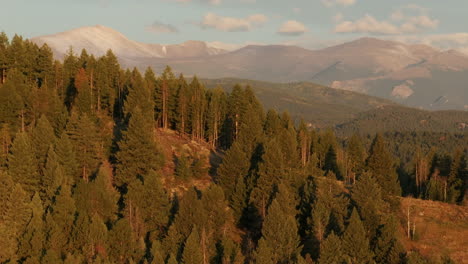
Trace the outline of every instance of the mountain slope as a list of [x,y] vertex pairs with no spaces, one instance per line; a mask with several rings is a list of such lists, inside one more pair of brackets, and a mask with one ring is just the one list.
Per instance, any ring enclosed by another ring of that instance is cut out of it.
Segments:
[[208,56],[226,52],[220,49],[209,47],[205,42],[197,41],[188,41],[182,44],[174,45],[146,44],[127,39],[123,34],[110,28],[100,25],[95,26],[84,27],[52,35],[36,37],[31,40],[40,45],[47,43],[53,50],[57,57],[62,57],[72,46],[75,52],[79,52],[84,48],[91,54],[98,56],[104,55],[110,49],[122,60],[132,59],[133,61],[144,58],[168,58],[191,57]]
[[350,122],[356,118],[362,113],[380,107],[394,105],[391,101],[386,100],[354,92],[335,89],[307,82],[285,83],[273,83],[231,78],[226,78],[222,79],[202,79],[201,81],[209,88],[213,88],[217,86],[223,87],[226,91],[230,91],[234,85],[239,84],[243,86],[250,86],[266,109],[274,109],[279,112],[288,111],[297,122],[301,117],[313,127],[321,127],[332,126],[346,122]]
[[387,100],[351,91],[339,90],[308,82],[284,83],[273,83],[231,78],[221,79],[201,79],[207,88],[220,86],[229,92],[234,85],[250,86],[253,90],[265,109],[274,109],[280,112],[288,111],[294,120],[299,121],[302,117],[310,126],[319,128],[330,127],[335,127],[338,134],[342,136],[349,136],[356,133],[374,134],[378,132],[394,131],[409,132],[426,132],[437,133],[441,132],[468,133],[468,111],[428,111],[399,105]]

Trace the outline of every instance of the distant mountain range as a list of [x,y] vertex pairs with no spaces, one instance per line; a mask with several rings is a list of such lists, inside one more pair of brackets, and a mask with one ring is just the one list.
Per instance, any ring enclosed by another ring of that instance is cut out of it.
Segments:
[[306,81],[345,90],[354,91],[392,100],[409,106],[433,110],[455,109],[460,110],[468,110],[468,56],[454,50],[442,51],[426,45],[412,45],[391,41],[368,38],[364,38],[320,50],[309,50],[295,46],[273,45],[259,46],[251,45],[232,51],[222,50],[202,41],[190,41],[177,45],[146,44],[130,40],[115,30],[102,26],[80,28],[58,34],[33,38],[32,40],[40,45],[46,43],[51,47],[58,58],[62,58],[71,45],[77,53],[84,48],[91,54],[102,55],[110,48],[118,56],[123,66],[145,68],[150,66],[159,72],[168,64],[177,72],[182,72],[188,76],[196,74],[204,78],[214,78],[231,77],[285,83]]

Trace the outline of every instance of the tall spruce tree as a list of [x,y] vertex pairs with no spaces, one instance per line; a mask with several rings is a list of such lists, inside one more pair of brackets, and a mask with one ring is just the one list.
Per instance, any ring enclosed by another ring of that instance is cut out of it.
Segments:
[[222,186],[227,197],[230,199],[233,194],[234,196],[234,190],[236,185],[240,181],[244,181],[244,179],[248,174],[250,167],[250,160],[248,154],[244,152],[240,143],[233,145],[226,153],[223,159],[222,163],[217,170],[217,174],[218,176],[217,180],[221,187]]
[[385,195],[401,195],[401,188],[399,184],[398,177],[394,164],[394,160],[391,154],[388,150],[385,144],[384,138],[379,134],[377,134],[374,139],[369,152],[369,156],[366,161],[367,167],[369,171],[373,174]]
[[96,123],[86,114],[79,115],[74,111],[67,126],[66,132],[72,142],[73,148],[76,154],[76,158],[78,165],[78,170],[76,175],[73,175],[76,181],[81,178],[86,181],[88,181],[92,174],[97,170],[102,154],[102,144]]
[[402,258],[404,255],[404,249],[397,237],[398,227],[398,223],[396,219],[392,216],[387,219],[387,221],[379,228],[376,242],[374,248],[375,257],[374,258],[376,263],[381,263],[396,264],[404,262]]
[[74,85],[76,89],[76,96],[74,106],[76,106],[79,113],[85,113],[89,116],[93,116],[94,112],[93,97],[89,78],[85,70],[86,69],[81,68],[76,75],[74,81]]
[[127,202],[133,201],[134,205],[133,206],[138,209],[146,230],[152,233],[153,237],[158,237],[164,233],[164,229],[169,220],[169,211],[170,209],[169,198],[162,186],[160,180],[160,176],[153,171],[152,171],[147,175],[145,175],[143,184],[141,181],[137,180],[130,185],[127,197]]
[[70,139],[66,133],[62,133],[62,134],[55,144],[55,152],[57,156],[57,161],[62,167],[66,175],[73,177],[78,174],[78,162],[76,158],[77,154],[74,149],[73,145]]
[[201,248],[200,247],[200,237],[196,226],[194,226],[192,230],[185,243],[182,258],[182,263],[185,264],[206,264],[209,262],[208,261],[204,259]]
[[20,95],[17,90],[17,83],[15,83],[14,79],[12,79],[7,81],[7,82],[0,86],[0,124],[4,125],[8,125],[13,131],[17,131],[21,126],[21,114],[24,107],[23,99]]
[[46,216],[48,239],[48,248],[55,250],[59,255],[63,256],[73,247],[71,237],[73,226],[75,221],[76,211],[75,202],[72,196],[70,183],[65,179],[51,207],[50,214],[48,217]]
[[262,232],[262,237],[259,243],[265,243],[267,248],[273,249],[272,256],[273,263],[287,263],[296,260],[301,249],[299,245],[300,241],[296,220],[295,219],[291,212],[287,212],[283,211],[282,207],[275,198],[268,210],[268,213],[263,223]]
[[29,205],[32,212],[32,217],[29,222],[24,233],[21,238],[20,243],[18,254],[26,263],[39,263],[42,257],[44,249],[45,233],[45,228],[43,220],[44,215],[44,211],[41,200],[37,192],[33,197],[33,198]]
[[388,209],[385,202],[383,201],[380,187],[372,176],[368,173],[364,173],[357,181],[353,187],[351,191],[351,199],[359,214],[364,225],[366,229],[366,233],[369,239],[374,239],[377,231],[382,222],[381,218],[385,213]]
[[346,180],[351,183],[355,183],[356,179],[356,176],[361,174],[364,168],[365,164],[365,155],[366,155],[362,140],[358,134],[353,134],[349,140],[347,144],[347,153],[349,164],[348,162],[347,175]]
[[49,147],[54,144],[56,140],[53,127],[51,125],[46,116],[42,115],[39,119],[32,133],[32,143],[34,146],[36,156],[36,160],[38,160],[40,168],[43,169],[46,161],[45,158],[47,154]]
[[369,248],[369,240],[366,235],[366,232],[363,225],[358,212],[356,209],[353,209],[348,225],[343,235],[342,246],[343,244],[343,251],[352,263],[373,263],[373,256],[372,252]]
[[341,238],[338,236],[333,232],[331,232],[323,242],[320,246],[320,257],[318,263],[323,264],[342,264],[347,263],[346,258],[344,254],[342,249]]
[[40,175],[38,172],[38,163],[35,155],[35,151],[30,138],[28,134],[24,132],[19,132],[16,136],[11,147],[11,151],[8,160],[8,171],[14,181],[21,184],[24,189],[29,195],[31,197],[35,192],[39,191],[40,187]]
[[132,180],[138,177],[143,177],[149,174],[151,170],[157,171],[161,166],[163,162],[163,156],[154,139],[154,130],[152,124],[152,115],[145,114],[137,105],[132,112],[127,130],[123,132],[123,138],[118,144],[119,150],[116,155],[117,161],[117,166],[115,181],[118,186],[128,185]]

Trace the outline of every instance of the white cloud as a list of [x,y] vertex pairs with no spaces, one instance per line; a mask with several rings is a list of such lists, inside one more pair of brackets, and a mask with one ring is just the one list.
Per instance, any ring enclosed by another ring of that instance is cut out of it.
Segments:
[[325,6],[330,7],[337,6],[335,5],[346,6],[344,7],[354,5],[356,2],[356,0],[322,0],[322,2]]
[[207,13],[200,24],[203,29],[209,28],[216,29],[222,31],[230,32],[234,32],[249,31],[256,27],[263,25],[268,19],[265,15],[261,14],[255,14],[245,18],[225,17],[212,13]]
[[[172,1],[183,3],[197,2],[202,3],[215,5],[219,5],[224,1],[222,0],[169,0]],[[239,2],[244,3],[256,3],[256,0],[238,0]]]
[[404,12],[403,14],[402,10],[397,10],[393,12],[390,17],[393,21],[402,21],[405,17]]
[[337,13],[336,15],[332,17],[332,18],[335,23],[339,23],[339,22],[343,21],[344,16],[343,15],[342,13]]
[[174,33],[179,32],[177,28],[175,26],[168,24],[163,23],[158,21],[156,21],[150,25],[146,26],[145,29],[146,31],[154,33]]
[[337,33],[363,33],[374,34],[393,35],[413,33],[421,32],[425,30],[437,28],[439,21],[428,16],[429,15],[422,14],[415,16],[407,16],[400,10],[391,13],[390,17],[395,23],[384,20],[378,20],[374,17],[368,14],[361,18],[353,21],[343,21],[336,25],[334,31]]
[[400,34],[400,31],[398,27],[388,22],[384,21],[379,21],[372,16],[367,13],[364,17],[354,21],[344,21],[338,24],[334,29],[335,33],[361,33],[382,34]]
[[468,32],[460,32],[458,33],[440,34],[426,35],[422,36],[418,35],[410,35],[396,36],[392,39],[399,41],[407,43],[417,43],[429,45],[435,47],[442,49],[452,49],[457,50],[464,53],[468,55]]
[[[217,5],[221,4],[222,0],[198,0],[198,2],[207,3],[215,5]],[[176,2],[187,3],[192,2],[192,0],[175,0]]]
[[286,21],[278,30],[278,33],[284,35],[296,36],[301,35],[308,31],[308,30],[305,26],[305,25],[300,22],[293,20],[288,20],[290,21]]

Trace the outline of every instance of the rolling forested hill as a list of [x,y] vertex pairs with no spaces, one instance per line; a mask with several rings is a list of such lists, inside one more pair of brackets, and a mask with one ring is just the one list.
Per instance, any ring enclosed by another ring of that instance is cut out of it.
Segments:
[[308,82],[288,83],[276,83],[230,78],[223,79],[203,79],[202,82],[209,88],[213,88],[219,85],[228,91],[237,84],[250,86],[265,108],[273,108],[280,112],[285,111],[289,112],[296,121],[303,119],[313,127],[320,128],[335,126],[339,135],[350,135],[354,133],[371,134],[388,131],[415,132],[419,131],[434,132],[451,132],[462,133],[468,130],[468,111],[429,111],[403,106],[384,99],[354,92],[335,89]]

